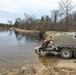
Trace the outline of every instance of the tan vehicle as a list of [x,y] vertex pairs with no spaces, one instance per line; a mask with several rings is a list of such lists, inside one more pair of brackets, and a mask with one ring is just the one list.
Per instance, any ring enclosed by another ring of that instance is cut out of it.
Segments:
[[53,46],[50,47],[49,45],[48,47],[44,49],[40,48],[42,47],[40,46],[36,48],[35,49],[35,50],[41,52],[41,51],[45,52],[43,51],[48,51],[55,54],[60,54],[62,58],[71,58],[74,54],[75,59],[76,57],[76,34],[62,34],[58,35],[55,35],[54,38],[54,42]]

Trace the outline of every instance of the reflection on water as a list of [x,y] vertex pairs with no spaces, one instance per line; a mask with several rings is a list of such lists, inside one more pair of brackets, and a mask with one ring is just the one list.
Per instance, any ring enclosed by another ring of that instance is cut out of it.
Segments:
[[1,29],[0,32],[0,68],[4,68],[4,67],[8,68],[13,67],[11,68],[15,67],[19,67],[22,66],[26,64],[41,64],[46,65],[50,63],[52,61],[53,57],[54,56],[49,56],[51,57],[44,55],[46,54],[42,54],[45,56],[41,56],[35,53],[34,48],[42,44],[40,43],[42,42],[38,42],[37,39],[37,35],[33,34],[22,34],[15,31],[9,30],[8,29],[4,30]]
[[21,33],[14,31],[16,37],[18,41],[21,41],[23,39],[25,41],[32,41],[32,42],[37,40],[37,38],[36,34],[29,34]]
[[0,68],[5,67],[17,67],[21,65],[32,63],[36,63],[38,60],[38,59],[34,51],[34,48],[40,45],[42,43],[38,42],[37,41],[37,36],[34,34],[22,34],[14,31],[8,30],[2,30],[1,28],[0,33]]

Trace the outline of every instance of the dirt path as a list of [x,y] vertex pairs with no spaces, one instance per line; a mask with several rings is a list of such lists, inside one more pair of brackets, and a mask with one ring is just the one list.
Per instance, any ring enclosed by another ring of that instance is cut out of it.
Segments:
[[67,68],[76,68],[76,59],[72,58],[73,59],[60,59],[57,65],[57,67],[61,67],[60,68],[62,67]]

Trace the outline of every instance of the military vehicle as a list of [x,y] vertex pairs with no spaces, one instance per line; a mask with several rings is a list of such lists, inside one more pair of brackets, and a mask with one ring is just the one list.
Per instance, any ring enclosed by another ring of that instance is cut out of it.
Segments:
[[54,37],[54,44],[52,46],[48,46],[48,47],[44,49],[43,50],[41,46],[35,48],[35,52],[36,51],[40,53],[43,51],[44,53],[44,51],[48,51],[49,53],[60,54],[62,58],[68,59],[72,57],[73,55],[76,59],[76,33],[72,34],[73,33],[65,33],[61,34],[56,34]]

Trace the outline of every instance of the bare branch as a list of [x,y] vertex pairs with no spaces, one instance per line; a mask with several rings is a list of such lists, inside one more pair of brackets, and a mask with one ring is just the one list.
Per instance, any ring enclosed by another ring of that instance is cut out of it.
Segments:
[[72,1],[71,0],[67,0],[63,1],[65,0],[60,0],[60,2],[58,3],[60,7],[65,14],[66,21],[67,29],[68,31],[68,27],[69,23],[68,21],[69,19],[69,15],[72,10],[73,10],[74,6],[72,6]]

